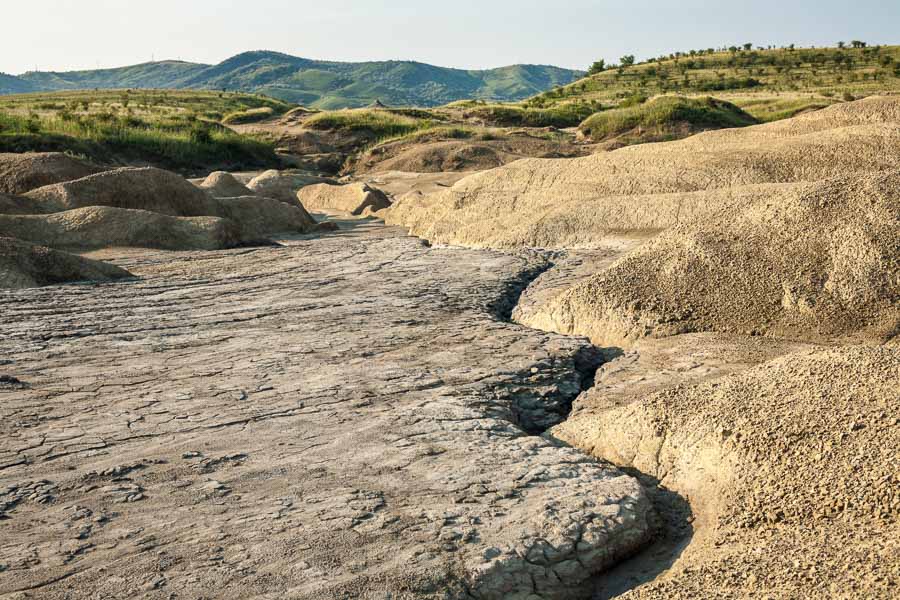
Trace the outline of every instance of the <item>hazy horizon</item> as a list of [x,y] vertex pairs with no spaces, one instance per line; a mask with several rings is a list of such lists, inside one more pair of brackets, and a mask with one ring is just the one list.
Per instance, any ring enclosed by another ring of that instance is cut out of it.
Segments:
[[167,59],[215,65],[229,57],[249,50],[270,50],[313,59],[347,62],[411,60],[445,67],[483,69],[526,63],[585,69],[597,58],[615,61],[624,54],[635,54],[639,59],[676,51],[746,43],[769,45],[830,46],[841,40],[861,39],[873,44],[896,43],[896,26],[900,21],[900,4],[891,7],[875,0],[862,0],[851,6],[834,0],[786,2],[759,0],[751,6],[708,6],[709,2],[687,1],[676,6],[659,0],[625,3],[573,0],[561,6],[530,0],[483,2],[460,0],[448,11],[442,4],[400,0],[388,6],[372,6],[360,0],[335,0],[329,3],[259,0],[251,6],[232,0],[199,0],[187,5],[175,0],[159,0],[150,8],[125,7],[111,0],[84,0],[76,4],[46,0],[4,8],[9,22],[21,24],[6,32],[0,43],[0,72],[18,75],[28,71],[63,71],[119,67]]

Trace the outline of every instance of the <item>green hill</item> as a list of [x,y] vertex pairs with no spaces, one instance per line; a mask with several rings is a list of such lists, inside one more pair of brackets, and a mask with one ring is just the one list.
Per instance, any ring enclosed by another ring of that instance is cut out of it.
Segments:
[[17,77],[9,75],[0,72],[0,95],[17,94],[26,93],[36,91],[32,84]]
[[409,61],[394,61],[347,63],[311,60],[274,52],[254,51],[234,56],[217,65],[207,65],[176,61],[155,62],[114,69],[65,72],[31,72],[5,80],[0,77],[0,94],[46,91],[101,89],[174,89],[217,90],[261,93],[283,100],[317,108],[330,109],[367,106],[378,99],[388,105],[417,106],[436,106],[462,99],[476,98],[497,101],[518,101],[571,82],[581,76],[583,72],[542,65],[517,65],[488,70],[465,70],[445,68]]
[[728,99],[762,120],[769,120],[837,100],[882,93],[900,91],[900,46],[871,46],[873,47],[797,49],[788,48],[747,50],[735,47],[725,50],[705,50],[682,52],[633,65],[613,65],[566,86],[542,93],[527,101],[528,105],[542,108],[571,104],[588,104],[599,110],[617,105],[626,99],[653,97],[660,94],[675,94],[701,96],[713,94],[718,98]]

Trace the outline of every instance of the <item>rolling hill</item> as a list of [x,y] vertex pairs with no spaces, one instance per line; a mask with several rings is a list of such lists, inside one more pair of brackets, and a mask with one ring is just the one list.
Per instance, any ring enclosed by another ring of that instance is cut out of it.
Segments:
[[[624,100],[637,101],[660,94],[711,95],[730,100],[744,106],[761,98],[776,100],[785,105],[800,98],[843,99],[900,91],[900,46],[883,46],[816,48],[775,48],[748,50],[738,48],[698,50],[680,52],[631,65],[612,65],[594,71],[584,78],[562,87],[546,91],[528,100],[529,105],[545,107],[588,102],[600,109],[618,105]],[[777,114],[781,119],[791,114]]]
[[35,91],[34,86],[21,78],[10,75],[4,73],[0,73],[0,95],[27,93]]
[[215,65],[209,65],[177,61],[163,61],[112,69],[65,72],[29,72],[17,77],[0,75],[0,94],[70,90],[131,88],[218,90],[261,93],[280,99],[317,108],[330,109],[367,106],[376,100],[392,105],[417,106],[436,106],[462,99],[476,98],[497,101],[518,101],[574,81],[584,74],[578,71],[543,65],[517,65],[487,70],[467,70],[444,68],[411,61],[394,61],[347,63],[312,60],[269,51],[253,51],[240,54]]

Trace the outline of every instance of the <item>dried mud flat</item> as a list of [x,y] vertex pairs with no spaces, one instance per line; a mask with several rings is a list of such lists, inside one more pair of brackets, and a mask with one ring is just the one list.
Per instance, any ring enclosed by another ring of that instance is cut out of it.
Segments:
[[0,431],[0,595],[11,598],[149,597],[154,598],[569,598],[589,596],[590,577],[641,547],[651,534],[649,498],[634,477],[535,434],[563,420],[571,402],[589,382],[598,357],[586,340],[527,329],[504,319],[523,285],[547,265],[536,255],[431,248],[397,230],[362,221],[337,235],[294,240],[279,248],[173,253],[148,250],[106,250],[95,254],[141,277],[136,281],[2,292]]
[[[893,598],[900,587],[900,396],[900,263],[897,158],[900,101],[878,97],[780,123],[567,161],[526,161],[478,175],[378,173],[310,201],[311,207],[382,216],[433,242],[471,247],[436,247],[367,218],[317,225],[293,195],[312,180],[296,173],[268,172],[244,188],[224,173],[210,179],[211,196],[168,176],[198,214],[227,216],[236,241],[275,236],[288,212],[301,216],[281,245],[183,244],[172,248],[232,248],[216,251],[123,250],[103,225],[87,258],[8,241],[7,260],[26,285],[72,281],[99,265],[135,280],[0,292],[0,597],[14,597],[553,599],[672,598]],[[30,194],[0,198],[8,222],[43,218]],[[87,193],[82,211],[112,211],[129,222],[116,197]],[[368,185],[389,194],[392,207],[362,206]],[[168,193],[131,201],[167,214],[184,208],[157,206]],[[112,172],[51,188],[135,177]],[[58,263],[66,268],[52,278],[25,278]],[[36,229],[35,241],[67,245]],[[159,247],[126,234],[128,245]]]

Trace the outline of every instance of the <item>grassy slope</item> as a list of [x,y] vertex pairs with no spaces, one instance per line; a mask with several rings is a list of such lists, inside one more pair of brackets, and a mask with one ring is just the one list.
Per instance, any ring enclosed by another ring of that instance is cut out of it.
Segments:
[[310,129],[341,132],[353,134],[364,134],[376,140],[396,137],[431,128],[440,120],[438,116],[427,111],[421,111],[353,109],[347,110],[323,112],[316,114],[304,121],[304,125]]
[[[884,46],[879,48],[851,49],[826,48],[820,49],[729,51],[643,63],[621,70],[611,69],[530,99],[528,104],[534,106],[553,106],[571,104],[590,104],[598,108],[613,106],[625,98],[636,95],[653,96],[659,94],[715,95],[733,102],[764,119],[804,109],[798,104],[805,98],[818,105],[839,100],[846,94],[859,96],[900,90],[900,46]],[[795,102],[794,106],[785,106],[786,102]]]
[[30,92],[34,89],[32,84],[19,78],[4,73],[0,73],[0,95],[5,94],[13,94],[26,93]]
[[555,86],[569,83],[579,76],[579,72],[548,66],[522,65],[482,71],[471,71],[443,68],[410,61],[391,61],[360,63],[342,63],[310,60],[273,52],[257,51],[240,54],[214,66],[172,61],[150,63],[117,69],[63,73],[28,73],[17,79],[44,90],[135,88],[207,89],[254,92],[261,93],[288,101],[326,109],[367,106],[378,98],[390,105],[436,106],[459,99],[475,97],[506,101],[523,99]]
[[662,96],[648,102],[599,112],[585,120],[580,127],[581,132],[596,141],[625,137],[619,141],[624,144],[675,139],[691,132],[710,129],[741,127],[757,124],[758,120],[733,104],[713,98],[689,98],[670,96]]
[[232,169],[275,166],[279,163],[270,143],[236,134],[219,123],[228,115],[243,114],[257,109],[279,115],[292,107],[288,104],[268,98],[243,94],[168,91],[106,92],[91,91],[17,95],[0,97],[0,152],[61,151],[81,155],[99,162],[150,164],[188,173],[197,173],[220,168]]

